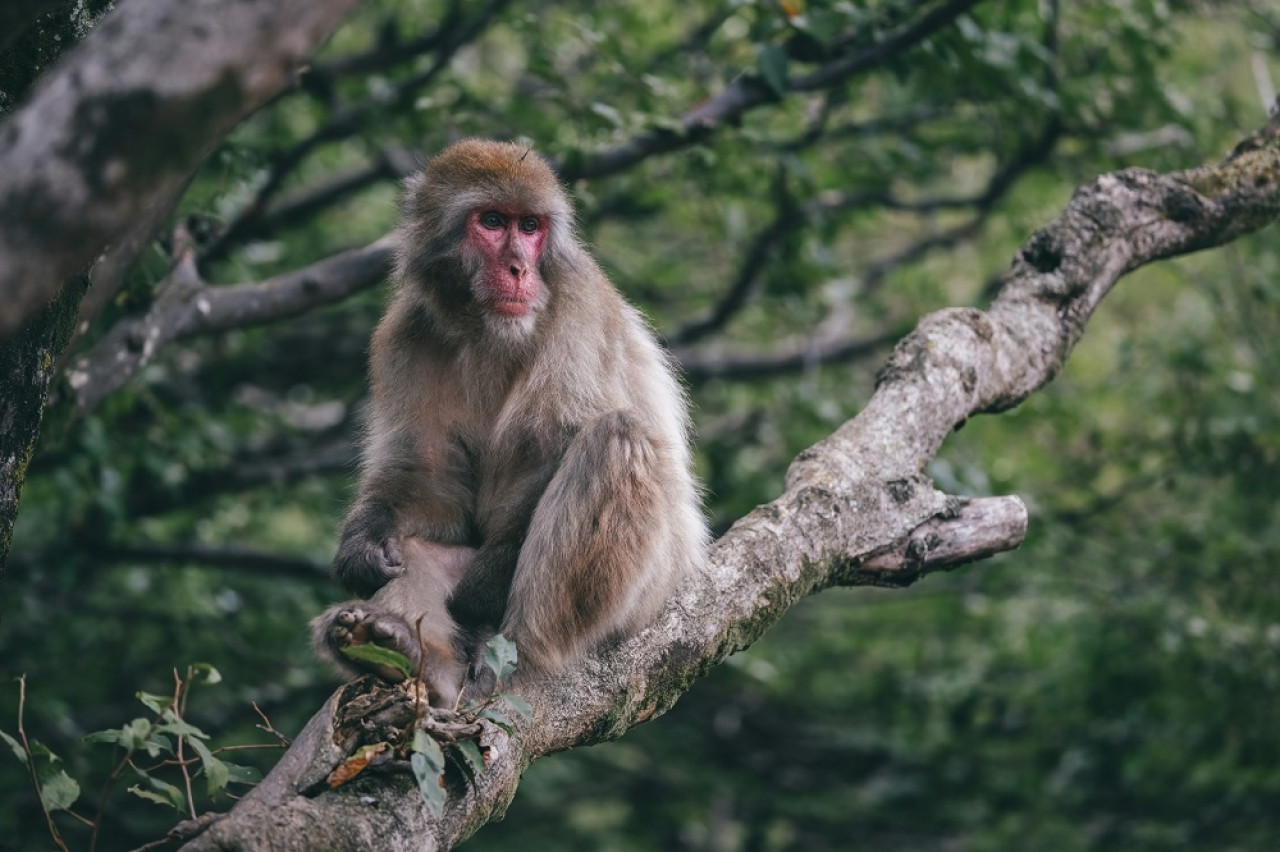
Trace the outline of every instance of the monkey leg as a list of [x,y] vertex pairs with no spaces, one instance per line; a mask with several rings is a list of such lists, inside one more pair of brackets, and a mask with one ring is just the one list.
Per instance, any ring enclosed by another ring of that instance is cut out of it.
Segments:
[[385,585],[369,601],[351,601],[333,606],[312,622],[314,644],[318,653],[352,676],[371,672],[393,683],[404,679],[400,671],[394,667],[348,658],[342,651],[349,646],[371,643],[405,655],[414,674],[421,672],[436,706],[455,706],[465,673],[465,664],[457,646],[457,628],[444,605],[450,591],[475,554],[470,548],[454,547],[408,538],[403,541],[404,571]]
[[675,480],[671,450],[648,436],[639,418],[624,412],[610,412],[594,419],[574,437],[558,469],[536,507],[516,567],[501,631],[516,643],[522,670],[553,670],[564,665],[574,654],[610,635],[631,632],[647,623],[668,596],[683,557],[679,523],[663,486]]

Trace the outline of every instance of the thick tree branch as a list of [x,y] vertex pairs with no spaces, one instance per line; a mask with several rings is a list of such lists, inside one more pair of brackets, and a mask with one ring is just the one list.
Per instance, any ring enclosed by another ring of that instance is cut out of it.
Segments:
[[366,247],[345,251],[305,268],[260,282],[220,286],[205,285],[199,278],[189,247],[180,256],[178,265],[160,286],[156,300],[144,316],[119,322],[88,352],[75,360],[67,371],[67,380],[75,395],[75,409],[81,413],[93,407],[143,367],[164,344],[192,335],[260,324],[303,313],[319,305],[333,302],[383,281],[389,270],[393,239],[390,235]]
[[0,124],[0,337],[7,337],[68,280],[86,271],[97,256],[123,236],[135,221],[186,182],[214,144],[243,118],[291,82],[293,71],[355,6],[355,0],[257,0],[234,3],[223,0],[158,0],[142,4],[122,4],[38,87],[29,103]]
[[[267,848],[275,849],[332,848],[432,849],[449,847],[504,810],[523,770],[534,758],[573,746],[611,739],[666,710],[689,685],[724,657],[751,644],[797,600],[834,584],[911,582],[927,570],[1015,545],[1021,540],[1022,514],[1012,501],[974,501],[964,506],[934,490],[922,473],[948,433],[974,414],[1013,406],[1056,375],[1098,303],[1122,274],[1154,260],[1217,245],[1264,226],[1280,216],[1280,121],[1239,147],[1222,165],[1166,175],[1134,169],[1103,176],[1077,192],[1060,218],[1031,238],[1018,255],[991,310],[949,309],[930,315],[899,345],[880,374],[877,390],[861,414],[794,460],[782,496],[742,519],[712,547],[705,565],[648,630],[619,646],[602,650],[555,682],[529,683],[521,690],[535,708],[534,719],[513,732],[486,731],[489,765],[473,784],[455,782],[442,820],[432,819],[408,780],[373,779],[328,791],[322,779],[343,755],[333,739],[332,716],[345,689],[318,713],[274,772],[226,817],[190,844],[190,849]],[[974,524],[963,540],[945,541],[956,522]]]

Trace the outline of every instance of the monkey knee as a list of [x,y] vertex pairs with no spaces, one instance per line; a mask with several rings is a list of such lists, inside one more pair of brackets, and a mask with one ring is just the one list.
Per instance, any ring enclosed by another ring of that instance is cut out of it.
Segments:
[[656,486],[659,458],[658,447],[639,418],[627,411],[610,411],[595,418],[578,436],[576,459],[582,477],[579,481],[594,481],[608,494],[626,493],[638,486]]

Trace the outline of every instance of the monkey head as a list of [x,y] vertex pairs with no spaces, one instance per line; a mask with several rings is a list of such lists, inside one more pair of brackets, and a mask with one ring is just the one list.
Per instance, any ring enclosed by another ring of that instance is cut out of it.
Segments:
[[575,257],[572,210],[548,163],[524,146],[476,139],[456,143],[431,160],[426,169],[406,181],[397,275],[404,285],[421,289],[428,312],[439,322],[460,330],[480,331],[506,339],[527,337],[556,296],[554,283],[560,276],[557,270]]

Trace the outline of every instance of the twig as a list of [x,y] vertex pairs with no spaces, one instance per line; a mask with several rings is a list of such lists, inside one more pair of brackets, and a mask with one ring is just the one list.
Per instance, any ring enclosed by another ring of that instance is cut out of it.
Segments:
[[[184,733],[177,733],[175,756],[182,773],[184,781],[189,811],[191,820],[197,818],[192,788],[191,775],[186,761],[183,754],[184,749],[185,737]],[[188,690],[184,690],[184,683],[175,666],[173,673],[175,683],[172,706],[176,722],[182,722],[183,711]]]
[[26,690],[25,673],[17,678],[19,685],[19,698],[17,724],[17,729],[26,757],[26,762],[37,797],[49,831],[54,842],[64,852],[68,852],[68,848],[60,834],[45,803],[44,796],[35,766],[35,758],[26,734],[24,724],[24,716],[26,697]]
[[262,720],[262,724],[254,726],[259,729],[276,737],[283,746],[287,747],[292,743],[291,739],[274,728],[268,717],[255,701],[252,704],[254,710]]

